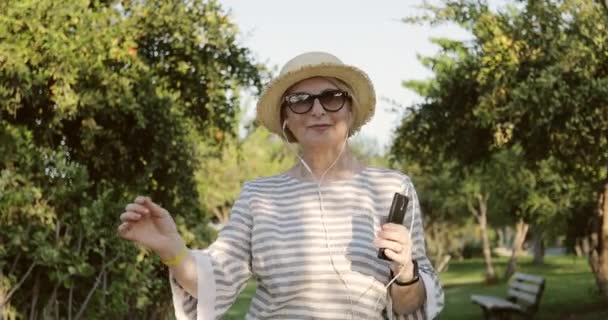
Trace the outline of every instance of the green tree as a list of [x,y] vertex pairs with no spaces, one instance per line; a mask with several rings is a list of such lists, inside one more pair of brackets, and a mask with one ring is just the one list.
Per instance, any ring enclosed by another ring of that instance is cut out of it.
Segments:
[[203,142],[199,143],[200,156],[202,165],[197,169],[196,178],[201,206],[213,215],[214,220],[221,224],[226,223],[229,218],[230,210],[239,193],[243,182],[259,177],[268,176],[280,173],[288,169],[293,163],[294,156],[285,147],[285,143],[262,127],[256,127],[242,140],[235,136],[226,138],[222,149],[218,150],[213,146],[207,145]]
[[[419,109],[413,110],[417,131],[407,134],[424,140],[430,154],[435,150],[442,150],[455,157],[464,165],[489,159],[496,151],[518,145],[522,148],[526,168],[541,175],[544,161],[558,162],[559,166],[554,167],[561,176],[574,181],[576,190],[595,190],[593,194],[586,194],[586,203],[596,203],[596,232],[598,241],[590,260],[600,292],[608,299],[608,216],[608,167],[608,103],[606,92],[608,88],[608,35],[606,31],[608,18],[605,3],[585,0],[561,0],[557,1],[532,1],[524,3],[509,3],[498,11],[491,11],[486,1],[445,1],[438,7],[428,6],[428,16],[408,21],[425,21],[435,24],[447,22],[457,23],[471,33],[473,39],[466,42],[443,39],[435,40],[443,50],[438,56],[422,59],[423,63],[434,69],[435,77],[429,82],[409,82],[410,87],[416,88],[426,99]],[[548,211],[535,211],[538,218]],[[401,130],[397,137],[405,136]]]
[[424,165],[414,155],[406,158],[399,159],[391,158],[391,165],[408,174],[412,179],[419,195],[419,200],[425,219],[425,230],[429,256],[433,262],[436,269],[439,273],[446,267],[452,257],[462,258],[465,245],[465,238],[470,238],[468,232],[472,218],[461,204],[461,196],[456,192],[460,185],[460,179],[456,174],[456,167],[454,161],[447,161],[439,157],[435,157],[434,161]]
[[96,1],[80,0],[44,1],[5,1],[0,4],[0,227],[0,310],[4,318],[142,318],[151,319],[163,317],[170,308],[165,270],[145,251],[135,248],[116,237],[116,228],[123,205],[139,194],[148,194],[173,213],[183,234],[189,234],[192,244],[202,246],[213,237],[199,204],[194,175],[198,162],[194,150],[199,138],[210,144],[220,142],[223,133],[235,132],[240,88],[260,85],[263,76],[248,49],[238,45],[235,39],[237,29],[216,1]]

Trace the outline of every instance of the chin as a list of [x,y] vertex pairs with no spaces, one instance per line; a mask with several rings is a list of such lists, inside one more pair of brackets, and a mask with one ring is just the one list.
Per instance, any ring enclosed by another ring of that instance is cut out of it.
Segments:
[[333,135],[317,135],[313,136],[310,136],[300,140],[302,145],[306,145],[320,147],[325,147],[336,146],[340,144],[340,139],[339,139]]

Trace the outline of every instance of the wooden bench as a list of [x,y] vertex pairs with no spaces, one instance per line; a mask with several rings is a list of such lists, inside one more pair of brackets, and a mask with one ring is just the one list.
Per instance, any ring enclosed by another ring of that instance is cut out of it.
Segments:
[[539,307],[541,297],[543,293],[545,285],[545,279],[538,276],[520,273],[514,274],[510,283],[506,298],[493,296],[475,295],[471,295],[471,301],[476,304],[480,305],[483,311],[485,319],[511,319],[511,315],[519,315],[520,318],[527,319],[532,319]]

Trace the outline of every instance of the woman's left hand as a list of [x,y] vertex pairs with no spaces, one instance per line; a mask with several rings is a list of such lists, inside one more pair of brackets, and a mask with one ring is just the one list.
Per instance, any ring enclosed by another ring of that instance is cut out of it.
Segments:
[[391,268],[395,275],[399,274],[397,280],[401,282],[406,282],[410,280],[414,277],[414,266],[412,260],[412,243],[410,238],[410,234],[406,227],[402,225],[391,223],[386,223],[378,233],[373,243],[378,248],[385,248],[384,254],[392,261]]

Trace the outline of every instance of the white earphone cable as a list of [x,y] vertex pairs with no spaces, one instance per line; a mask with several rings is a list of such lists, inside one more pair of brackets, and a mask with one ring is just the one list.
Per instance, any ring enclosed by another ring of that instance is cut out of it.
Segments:
[[[327,168],[321,176],[317,185],[317,191],[320,203],[321,220],[323,225],[326,243],[326,247],[328,251],[330,257],[330,261],[333,269],[347,290],[347,294],[350,306],[351,306],[351,319],[354,319],[354,306],[350,292],[350,288],[340,272],[339,271],[336,266],[333,257],[333,253],[330,244],[329,235],[325,221],[324,216],[324,209],[323,198],[321,188],[322,183],[325,176],[329,171],[337,162],[340,158],[345,148],[348,137],[348,132],[347,136],[343,143],[338,155],[334,160],[331,165]],[[314,174],[311,169],[300,155],[292,149],[292,151],[298,158],[303,165],[311,175],[314,179]],[[286,142],[288,143],[287,137],[285,133],[285,128],[287,124],[287,120],[285,120],[282,127],[282,132]]]
[[[330,243],[329,235],[325,221],[325,214],[323,196],[321,190],[322,183],[325,176],[337,162],[340,158],[345,148],[349,135],[348,131],[346,137],[342,145],[338,155],[327,169],[322,174],[317,184],[317,191],[320,203],[321,218],[324,230],[326,242],[326,247],[330,257],[330,261],[333,269],[347,290],[347,294],[350,306],[351,306],[351,319],[354,319],[354,306],[351,294],[351,290],[346,281],[336,266],[334,261],[333,254]],[[314,180],[314,174],[311,169],[301,156],[290,146],[285,131],[287,120],[284,120],[282,127],[282,134],[289,149],[294,153],[301,163],[311,175]],[[390,293],[388,289],[393,282],[399,277],[403,270],[402,268],[384,287],[388,296],[386,300],[390,299]],[[356,302],[358,302],[372,287],[374,283],[374,279],[372,279],[372,283],[370,285],[359,297]],[[414,216],[412,216],[410,227],[410,242],[414,223]],[[374,309],[373,313],[375,313],[381,296],[378,297],[374,305]],[[389,317],[392,319],[392,310],[388,310]]]

